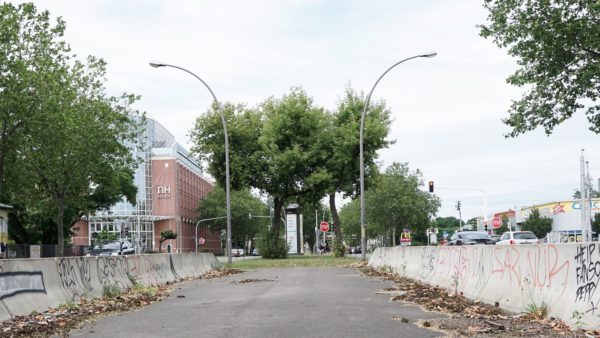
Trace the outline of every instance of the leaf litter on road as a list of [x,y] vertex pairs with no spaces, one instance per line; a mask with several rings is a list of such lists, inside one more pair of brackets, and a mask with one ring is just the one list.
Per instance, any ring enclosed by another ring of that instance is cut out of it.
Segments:
[[437,330],[447,334],[451,337],[522,337],[526,336],[545,337],[564,337],[568,336],[593,337],[600,337],[600,330],[573,330],[564,321],[554,318],[534,319],[531,315],[510,313],[494,306],[477,301],[469,300],[459,293],[452,292],[446,289],[421,283],[411,279],[375,269],[369,266],[360,269],[363,275],[375,278],[382,278],[394,282],[396,287],[383,289],[389,292],[403,292],[397,294],[393,294],[392,301],[416,304],[427,310],[449,314],[448,318],[416,322],[422,326]]
[[[82,298],[77,302],[73,302],[50,308],[42,313],[34,311],[28,315],[15,316],[0,323],[0,338],[9,337],[68,337],[70,331],[106,315],[133,310],[161,301],[169,295],[174,289],[173,282],[168,284],[151,287],[135,287],[121,291],[118,295],[112,297],[106,296],[99,298],[88,299]],[[213,270],[197,278],[199,279],[212,279],[239,273],[244,271],[233,269],[226,269],[222,270]],[[150,288],[154,292],[147,292]]]

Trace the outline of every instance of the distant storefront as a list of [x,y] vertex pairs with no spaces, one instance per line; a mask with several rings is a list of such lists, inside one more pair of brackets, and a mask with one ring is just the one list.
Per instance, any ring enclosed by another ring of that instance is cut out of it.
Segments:
[[[541,217],[546,217],[552,219],[552,231],[548,236],[549,242],[558,242],[581,241],[581,202],[577,200],[566,201],[553,202],[527,207],[523,207],[517,214],[515,220],[519,225],[526,221],[533,209],[538,209]],[[600,198],[595,198],[590,201],[590,206],[592,220],[596,213],[600,213]]]

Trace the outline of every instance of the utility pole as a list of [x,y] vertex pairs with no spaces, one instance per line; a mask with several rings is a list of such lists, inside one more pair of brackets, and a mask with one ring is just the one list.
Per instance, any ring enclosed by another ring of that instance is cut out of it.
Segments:
[[456,208],[458,210],[459,216],[459,229],[462,233],[463,229],[461,213],[461,202],[459,201],[457,201]]
[[592,207],[592,189],[593,191],[592,179],[590,175],[589,166],[589,161],[586,161],[586,190],[587,194],[586,217],[586,241],[591,243],[592,239],[591,219],[592,215],[591,211]]
[[587,224],[586,219],[587,215],[586,208],[586,200],[585,195],[586,195],[585,191],[586,187],[585,180],[586,180],[585,173],[585,161],[583,153],[585,149],[582,149],[580,159],[580,188],[581,220],[581,231],[582,241],[585,241],[587,237],[586,233],[587,231]]

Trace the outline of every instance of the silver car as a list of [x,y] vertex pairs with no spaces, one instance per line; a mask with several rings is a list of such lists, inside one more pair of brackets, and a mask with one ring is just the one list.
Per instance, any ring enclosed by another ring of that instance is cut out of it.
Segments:
[[516,231],[512,232],[505,232],[500,239],[496,244],[499,245],[524,244],[538,244],[539,240],[533,232],[529,231]]

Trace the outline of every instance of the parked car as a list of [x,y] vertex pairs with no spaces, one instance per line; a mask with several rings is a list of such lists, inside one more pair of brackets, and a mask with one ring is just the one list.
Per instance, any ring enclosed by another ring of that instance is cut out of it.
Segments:
[[523,244],[538,244],[540,241],[533,232],[529,231],[515,231],[513,232],[505,232],[497,243],[499,245]]
[[122,242],[117,240],[118,241],[102,241],[94,244],[92,248],[85,256],[113,256],[134,254],[135,250],[131,244],[127,241]]
[[246,251],[242,248],[232,248],[232,256],[237,257],[244,256],[245,252]]
[[480,231],[466,231],[464,232],[456,232],[452,235],[450,240],[447,245],[495,245],[496,243],[486,232]]
[[259,254],[258,249],[254,248],[251,253],[252,256],[258,256]]
[[497,243],[501,238],[501,235],[492,235],[490,236],[492,240],[493,240]]

